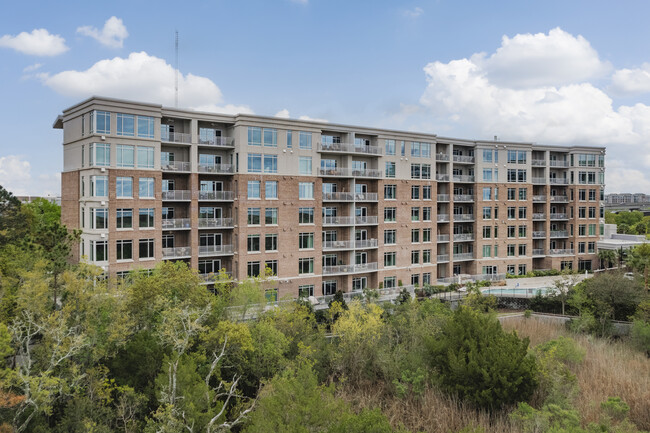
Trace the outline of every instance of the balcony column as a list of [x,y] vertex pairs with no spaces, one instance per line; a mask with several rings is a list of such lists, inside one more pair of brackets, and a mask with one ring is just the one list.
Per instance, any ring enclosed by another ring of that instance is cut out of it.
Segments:
[[[194,172],[189,175],[189,182],[188,186],[191,193],[191,200],[189,206],[189,211],[190,225],[191,229],[189,234],[191,250],[193,252],[191,260],[191,267],[195,269],[198,268],[199,235],[198,225],[199,211],[198,190],[199,192],[199,173]],[[193,149],[195,154],[196,152],[197,145],[192,145],[190,153],[191,153]],[[190,159],[196,163],[196,155]]]

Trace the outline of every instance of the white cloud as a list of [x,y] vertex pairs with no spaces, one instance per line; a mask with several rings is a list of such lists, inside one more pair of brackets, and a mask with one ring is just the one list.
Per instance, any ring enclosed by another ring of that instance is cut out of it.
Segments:
[[[299,120],[310,121],[317,122],[328,123],[328,120],[319,118],[313,118],[309,116],[305,115],[303,115],[298,117]],[[281,118],[287,118],[287,119],[291,117],[290,114],[289,110],[285,108],[277,112],[274,116],[274,117]]]
[[30,65],[28,66],[23,69],[23,72],[31,72],[35,71],[39,69],[43,66],[41,63],[34,63],[36,64]]
[[[632,191],[643,188],[650,193],[650,158],[645,158],[650,152],[650,106],[641,103],[618,106],[604,90],[598,87],[597,78],[609,67],[584,38],[573,36],[556,28],[547,35],[518,35],[512,38],[504,38],[501,46],[493,55],[480,54],[447,62],[431,62],[424,67],[427,85],[420,99],[421,111],[405,105],[399,116],[393,116],[394,122],[411,123],[407,127],[425,124],[434,125],[436,132],[444,131],[446,135],[468,138],[490,138],[497,134],[501,139],[570,145],[601,145],[607,147],[607,191],[614,187]],[[549,67],[530,68],[516,58],[517,51],[533,65],[539,65],[542,58],[558,64],[572,55],[578,60],[570,70],[563,67],[556,71]],[[609,160],[618,161],[618,166],[609,164]]]
[[614,93],[632,95],[637,94],[650,93],[650,63],[644,63],[641,68],[631,69],[623,69],[615,71],[612,77],[612,87],[611,89]]
[[419,7],[415,7],[415,8],[408,10],[403,11],[403,15],[406,17],[411,18],[416,18],[420,16],[424,13],[423,9]]
[[275,114],[274,117],[283,118],[290,118],[290,114],[288,109],[282,109]]
[[[175,101],[175,69],[164,60],[143,52],[133,52],[126,58],[117,57],[99,61],[86,70],[82,71],[68,70],[53,75],[40,73],[39,77],[45,85],[63,95],[79,99],[96,95],[163,104],[167,106],[173,106]],[[184,75],[179,72],[179,106],[205,111],[250,112],[250,108],[244,106],[224,105],[221,90],[211,79],[189,73]]]
[[22,32],[16,36],[6,35],[0,37],[0,47],[5,47],[13,49],[24,54],[39,56],[55,56],[63,53],[69,49],[65,44],[65,39],[58,35],[52,35],[45,29],[35,29],[30,33]]
[[123,23],[122,19],[112,16],[105,22],[104,27],[100,30],[91,26],[82,26],[77,29],[77,33],[91,37],[101,43],[102,45],[113,48],[122,48],[124,39],[128,38],[128,32]]
[[9,155],[0,157],[0,184],[15,195],[54,196],[60,196],[60,173],[42,173],[35,179],[31,173],[31,163],[22,155]]

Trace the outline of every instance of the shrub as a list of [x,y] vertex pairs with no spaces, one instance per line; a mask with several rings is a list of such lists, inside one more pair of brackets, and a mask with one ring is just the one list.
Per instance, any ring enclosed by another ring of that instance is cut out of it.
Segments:
[[630,334],[631,341],[634,346],[640,350],[646,353],[646,355],[650,356],[650,323],[645,321],[640,320],[636,319],[633,323]]
[[438,370],[437,382],[443,390],[451,394],[456,394],[480,408],[497,409],[505,405],[526,400],[537,387],[537,372],[535,360],[527,351],[529,342],[528,338],[520,339],[514,332],[510,334],[503,331],[497,319],[489,315],[481,314],[462,305],[443,326],[440,337],[428,340],[432,363]]

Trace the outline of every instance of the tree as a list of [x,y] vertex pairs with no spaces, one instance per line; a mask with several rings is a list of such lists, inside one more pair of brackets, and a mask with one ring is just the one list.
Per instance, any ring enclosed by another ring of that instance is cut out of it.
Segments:
[[13,194],[0,185],[0,248],[21,239],[25,234],[28,228],[27,221],[21,211],[21,203]]
[[644,287],[646,291],[649,290],[648,280],[650,268],[650,243],[644,243],[629,250],[627,258],[627,264],[635,270],[643,274],[644,282]]
[[443,325],[440,336],[428,340],[431,356],[431,365],[437,368],[437,381],[443,390],[451,394],[455,394],[480,408],[494,410],[506,405],[525,400],[530,397],[537,386],[537,372],[535,360],[528,352],[529,338],[520,339],[515,332],[510,334],[503,331],[499,322],[495,317],[479,313],[462,305],[453,314],[450,320]]
[[568,298],[569,292],[578,284],[579,280],[578,275],[572,274],[565,274],[559,279],[555,280],[554,287],[557,291],[557,298],[560,300],[562,308],[562,315],[565,315],[565,305]]
[[601,264],[601,269],[606,268],[612,267],[614,263],[618,262],[617,258],[618,254],[617,250],[607,250],[599,249],[597,255],[600,260]]

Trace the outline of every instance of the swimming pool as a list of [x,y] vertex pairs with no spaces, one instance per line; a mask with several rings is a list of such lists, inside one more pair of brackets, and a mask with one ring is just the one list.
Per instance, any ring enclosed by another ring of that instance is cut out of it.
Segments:
[[483,294],[490,294],[498,296],[506,296],[511,295],[528,296],[532,297],[539,294],[543,295],[553,294],[556,289],[548,287],[536,288],[509,288],[505,287],[503,288],[493,288],[487,289],[482,291]]

